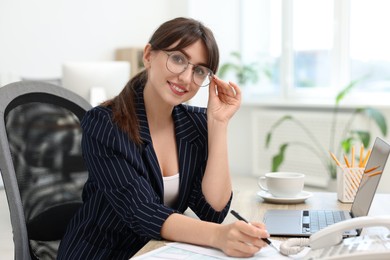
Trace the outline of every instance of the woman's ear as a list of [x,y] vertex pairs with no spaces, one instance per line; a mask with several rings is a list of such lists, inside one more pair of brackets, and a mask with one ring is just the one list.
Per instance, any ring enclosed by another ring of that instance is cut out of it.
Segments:
[[148,69],[150,66],[151,53],[152,49],[150,44],[147,44],[144,49],[143,56],[143,63],[145,68]]

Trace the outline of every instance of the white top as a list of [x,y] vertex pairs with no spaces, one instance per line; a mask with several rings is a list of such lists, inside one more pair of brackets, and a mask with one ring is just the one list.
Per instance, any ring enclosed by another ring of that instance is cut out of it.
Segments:
[[179,194],[179,174],[175,174],[175,175],[164,177],[163,175],[164,191],[164,204],[167,206],[171,207],[176,201]]

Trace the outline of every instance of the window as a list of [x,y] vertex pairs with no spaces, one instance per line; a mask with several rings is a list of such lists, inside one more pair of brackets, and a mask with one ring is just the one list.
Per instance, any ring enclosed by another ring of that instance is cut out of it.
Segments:
[[281,92],[280,72],[282,47],[281,42],[282,30],[282,24],[281,0],[245,0],[241,2],[242,6],[242,55],[243,61],[247,64],[255,64],[259,72],[258,82],[252,85],[245,86],[245,91],[272,95],[276,95]]
[[350,70],[351,78],[368,77],[361,86],[361,91],[368,92],[390,92],[390,54],[389,50],[390,42],[390,36],[387,31],[387,25],[390,24],[390,16],[388,12],[390,9],[390,1],[386,0],[354,0],[350,2]]
[[292,17],[292,35],[293,57],[293,86],[296,88],[326,87],[330,85],[333,39],[333,5],[332,1],[326,0],[296,0],[293,2]]
[[354,92],[355,96],[361,96],[363,92],[372,94],[374,92],[390,96],[390,53],[387,49],[390,44],[390,37],[386,30],[385,25],[390,23],[390,16],[387,12],[390,8],[390,1],[386,0],[288,0],[243,0],[242,5],[242,25],[243,29],[242,46],[242,55],[246,63],[256,60],[260,67],[260,79],[256,84],[244,88],[244,92],[249,92],[251,97],[259,100],[263,97],[275,97],[292,99],[313,98],[327,99],[332,103],[337,92],[346,86],[352,80],[361,79]]

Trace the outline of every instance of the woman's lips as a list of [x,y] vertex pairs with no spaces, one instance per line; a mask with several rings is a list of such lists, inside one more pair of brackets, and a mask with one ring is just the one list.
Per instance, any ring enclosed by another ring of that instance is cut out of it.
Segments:
[[172,91],[173,92],[177,95],[181,95],[180,96],[184,95],[187,91],[181,87],[177,85],[170,82],[169,81],[169,85]]

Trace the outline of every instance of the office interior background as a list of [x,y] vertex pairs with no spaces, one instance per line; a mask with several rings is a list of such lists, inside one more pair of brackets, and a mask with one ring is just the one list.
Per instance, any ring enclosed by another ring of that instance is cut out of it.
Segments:
[[[256,70],[257,81],[242,82],[243,98],[242,106],[229,125],[229,152],[232,175],[257,177],[271,170],[271,161],[282,142],[297,142],[313,144],[313,136],[323,150],[319,155],[303,146],[291,146],[286,152],[285,161],[280,170],[302,172],[306,174],[306,185],[327,189],[329,182],[329,175],[321,160],[329,155],[334,105],[337,93],[352,82],[357,81],[356,87],[341,101],[335,131],[335,144],[339,143],[344,127],[355,108],[369,106],[378,109],[390,120],[390,55],[388,51],[390,36],[386,32],[385,25],[390,23],[388,12],[390,3],[385,0],[163,0],[53,0],[0,0],[0,86],[23,79],[59,81],[60,85],[63,79],[63,64],[70,62],[85,62],[96,63],[116,60],[117,49],[143,48],[154,30],[164,21],[180,16],[198,19],[213,30],[220,47],[221,65],[230,62],[237,62],[232,53],[239,53],[241,60],[237,63],[250,66]],[[275,122],[284,115],[291,115],[300,120],[313,135],[309,136],[302,128],[290,122],[281,125],[274,133],[271,147],[265,148],[266,134]],[[371,146],[375,136],[380,136],[389,141],[389,136],[384,136],[373,122],[363,117],[358,117],[353,122],[354,129],[367,129],[372,133]],[[207,105],[207,89],[202,89],[190,104],[203,106]],[[384,172],[379,192],[389,192],[390,171]],[[234,71],[224,76],[233,81],[239,81]],[[119,91],[123,86],[109,87]]]

